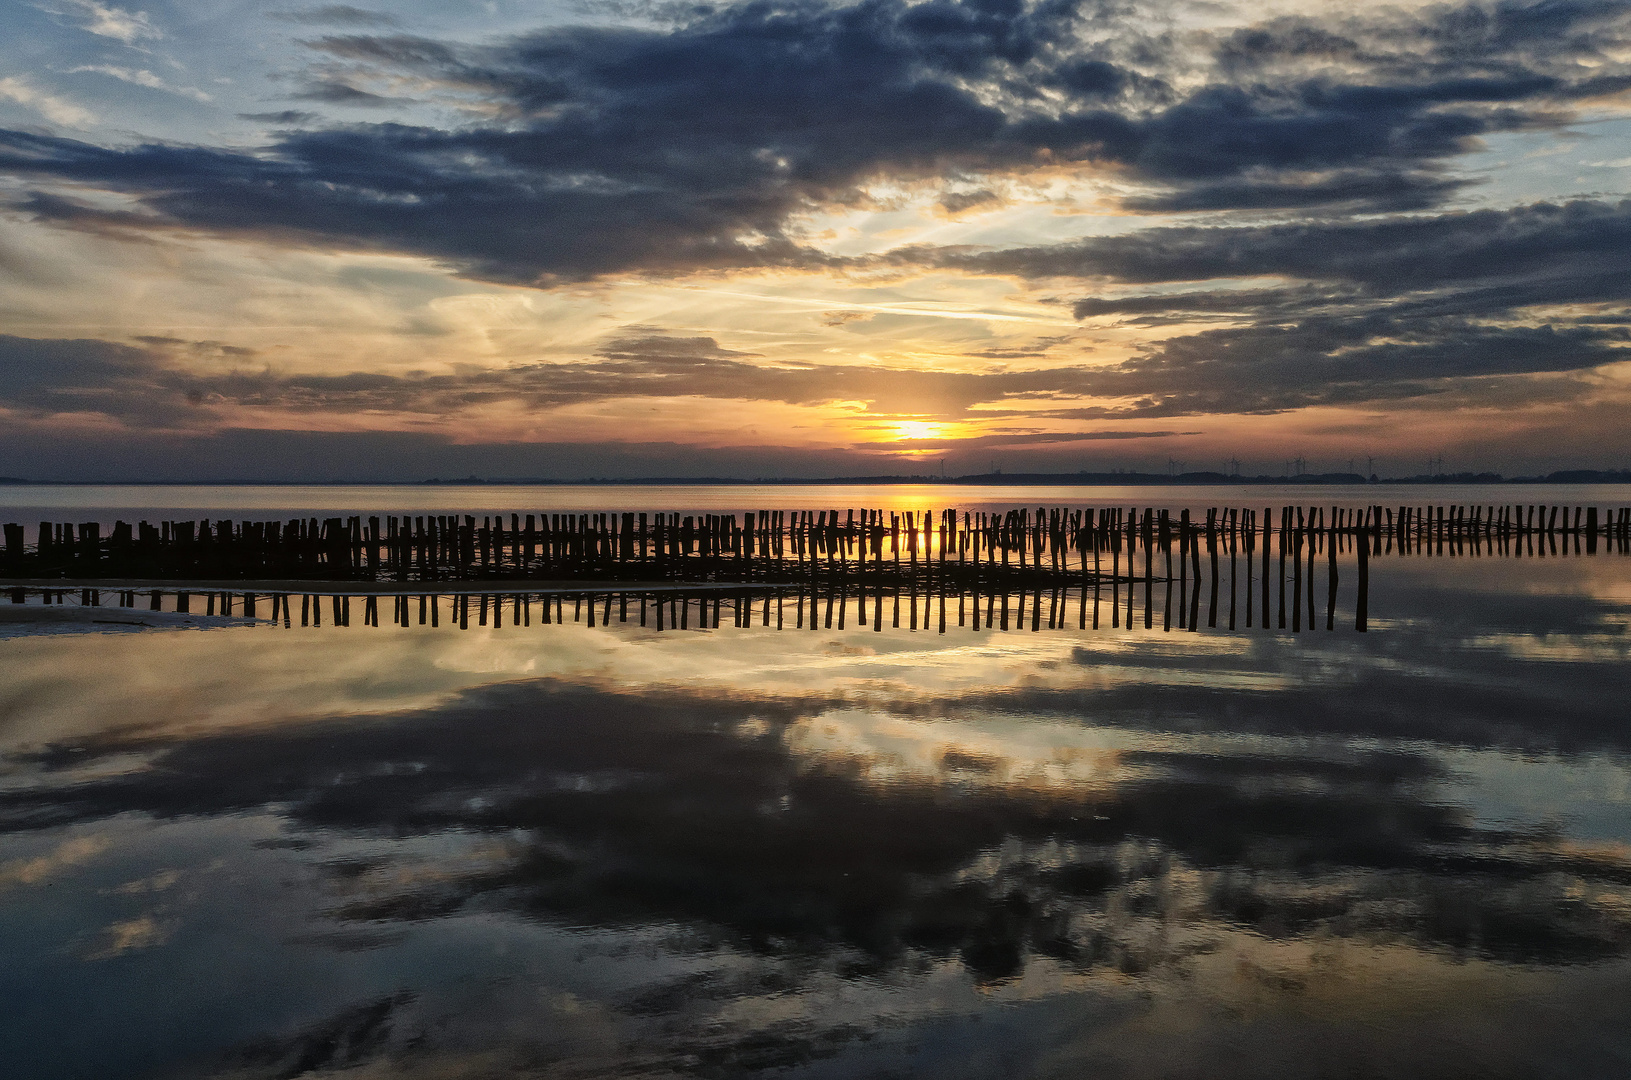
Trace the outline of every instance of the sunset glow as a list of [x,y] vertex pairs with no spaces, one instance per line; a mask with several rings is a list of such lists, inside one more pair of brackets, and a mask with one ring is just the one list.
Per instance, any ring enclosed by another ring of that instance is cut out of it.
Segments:
[[1631,19],[1612,5],[1342,7],[1325,3],[1089,6],[954,0],[746,4],[658,15],[539,5],[248,8],[230,0],[124,9],[80,1],[8,8],[0,43],[0,413],[5,470],[42,478],[418,479],[442,474],[555,478],[658,475],[825,476],[920,471],[929,458],[956,472],[1186,469],[1278,474],[1294,459],[1321,473],[1369,461],[1383,473],[1620,467],[1630,401],[1624,252],[1631,247],[1631,102]]

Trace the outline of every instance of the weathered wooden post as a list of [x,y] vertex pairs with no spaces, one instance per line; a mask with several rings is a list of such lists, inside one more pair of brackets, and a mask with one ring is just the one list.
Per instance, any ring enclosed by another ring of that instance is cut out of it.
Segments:
[[1336,523],[1336,512],[1333,511],[1332,526],[1327,538],[1328,568],[1327,613],[1327,631],[1334,630],[1334,614],[1338,592],[1338,535]]
[[1295,509],[1292,544],[1293,594],[1291,609],[1293,632],[1301,632],[1302,567],[1301,558],[1305,527],[1303,510],[1300,506]]
[[1368,572],[1369,542],[1356,543],[1357,563],[1357,589],[1355,627],[1358,632],[1368,631]]
[[4,525],[4,534],[6,549],[6,565],[8,572],[13,576],[21,576],[25,563],[25,528],[19,524],[9,523]]
[[1216,628],[1217,622],[1219,599],[1219,556],[1217,548],[1217,508],[1209,508],[1207,512],[1206,525],[1206,538],[1211,575],[1208,620],[1208,628]]

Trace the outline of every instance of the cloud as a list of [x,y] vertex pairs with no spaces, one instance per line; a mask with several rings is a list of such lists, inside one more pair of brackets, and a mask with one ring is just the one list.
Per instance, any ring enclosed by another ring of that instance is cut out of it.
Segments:
[[1115,8],[1051,3],[875,0],[843,7],[792,0],[701,10],[663,28],[562,26],[479,46],[406,35],[333,35],[308,43],[326,63],[300,98],[377,106],[396,100],[364,87],[412,87],[414,97],[466,112],[472,122],[451,128],[378,123],[282,134],[260,152],[150,144],[115,150],[8,135],[5,169],[35,178],[104,186],[140,199],[161,223],[430,255],[476,278],[539,284],[619,274],[835,264],[800,230],[813,211],[866,204],[870,184],[955,179],[978,191],[985,180],[1061,170],[1114,175],[1130,184],[1126,208],[1141,212],[1249,209],[1341,212],[1419,210],[1437,205],[1466,185],[1444,169],[1493,133],[1557,127],[1575,103],[1631,86],[1631,16],[1622,7],[1566,0],[1530,8],[1463,6],[1347,18],[1334,30],[1306,20],[1274,21],[1254,34],[1199,35],[1182,50]]
[[[1040,0],[868,0],[848,6],[772,0],[717,9],[687,9],[643,26],[563,25],[475,44],[394,31],[360,9],[326,7],[279,14],[288,21],[342,28],[302,43],[314,58],[292,98],[373,109],[415,103],[418,121],[333,124],[294,108],[245,115],[282,128],[254,150],[155,142],[111,147],[29,131],[0,132],[0,171],[17,178],[14,206],[43,223],[119,236],[203,232],[282,244],[413,254],[472,278],[531,286],[753,270],[951,272],[1045,283],[1073,301],[1076,318],[1181,328],[1111,365],[1088,353],[1076,364],[980,373],[764,360],[700,339],[634,332],[581,360],[438,373],[289,375],[238,357],[203,366],[164,344],[87,343],[46,382],[21,377],[0,399],[32,417],[84,412],[176,430],[217,422],[234,409],[439,416],[509,402],[540,410],[636,396],[826,405],[842,396],[879,413],[987,420],[1025,410],[1056,428],[1129,418],[1268,413],[1310,407],[1589,396],[1588,372],[1625,360],[1624,252],[1631,248],[1631,203],[1594,198],[1461,212],[1445,206],[1473,189],[1453,167],[1495,134],[1559,129],[1585,105],[1631,89],[1631,11],[1593,0],[1451,5],[1269,19],[1245,28],[1157,34],[1131,8]],[[1087,240],[990,250],[912,247],[880,255],[834,254],[812,224],[832,212],[878,208],[882,191],[913,191],[929,211],[953,216],[1003,204],[1062,178],[1113,180],[1115,208],[1135,215],[1194,215]],[[1110,435],[1030,428],[980,434],[1010,445]],[[94,69],[133,82],[152,74],[107,66]]]
[[1199,183],[1163,193],[1128,197],[1122,201],[1124,208],[1141,213],[1168,213],[1227,210],[1259,210],[1321,208],[1327,211],[1345,209],[1374,212],[1419,210],[1433,207],[1472,183],[1462,179],[1453,179],[1427,172],[1381,172],[1359,169],[1315,174],[1271,174],[1261,179],[1250,174],[1223,181]]
[[26,78],[19,76],[0,77],[0,98],[33,108],[52,122],[66,126],[84,128],[95,122],[95,116],[87,110],[64,99],[37,89]]
[[310,84],[307,88],[292,95],[295,99],[317,101],[331,104],[371,107],[394,107],[403,103],[399,100],[366,91],[337,80],[319,80]]
[[1058,245],[969,254],[953,253],[934,256],[945,265],[1032,277],[1064,277],[1135,283],[1157,283],[1268,276],[1348,284],[1382,295],[1478,283],[1531,283],[1533,302],[1572,296],[1582,299],[1618,299],[1612,277],[1620,272],[1619,252],[1631,236],[1631,201],[1578,200],[1562,204],[1541,203],[1504,209],[1352,221],[1319,221],[1250,226],[1158,228]]
[[91,412],[135,423],[165,426],[208,419],[213,409],[235,406],[306,412],[380,412],[442,415],[507,401],[540,410],[600,400],[640,398],[774,401],[797,405],[865,401],[877,411],[965,415],[971,406],[1017,394],[1051,393],[1059,387],[1060,373],[1037,370],[984,374],[875,367],[764,363],[749,354],[721,348],[711,337],[683,338],[655,333],[611,340],[595,355],[578,361],[521,363],[502,368],[468,365],[450,374],[380,374],[361,371],[331,374],[281,374],[266,368],[253,356],[216,342],[185,342],[169,338],[144,338],[141,347],[91,339],[55,340],[0,336],[0,405],[41,416]]
[[142,38],[160,38],[164,36],[160,30],[153,26],[147,12],[132,12],[98,3],[94,0],[62,0],[68,7],[69,12],[78,15],[81,28],[93,34],[118,40],[128,45]]
[[1631,360],[1622,320],[1551,309],[1557,305],[1624,305],[1623,251],[1631,241],[1631,202],[1581,201],[1432,216],[1251,226],[1162,228],[1045,247],[941,256],[948,265],[1039,278],[1079,278],[1144,285],[1271,277],[1287,283],[1272,288],[1226,288],[1078,299],[1073,308],[1077,318],[1127,317],[1146,326],[1214,319],[1245,323],[1167,339],[1149,346],[1144,355],[1085,377],[1088,392],[1137,400],[1125,407],[1140,415],[1278,411],[1312,405],[1396,401],[1449,393],[1460,379],[1568,373]]
[[174,86],[148,70],[140,70],[108,65],[82,65],[68,69],[68,73],[88,72],[102,74],[128,83],[189,97],[200,102],[208,102],[212,100],[210,95],[196,88]]
[[[1137,440],[1172,437],[1182,434],[1197,434],[1168,430],[1102,430],[1082,432],[1050,432],[1004,433],[964,438],[948,438],[900,439],[888,445],[902,452],[940,450],[970,451],[1023,446],[1054,445],[1089,442]],[[879,449],[875,444],[856,444],[856,449]],[[1102,419],[1107,414],[1100,412],[1093,418]],[[1047,413],[1054,417],[1058,413]]]
[[295,110],[279,110],[270,112],[254,113],[241,113],[237,114],[240,119],[278,125],[299,125],[311,123],[321,118],[318,113]]
[[1162,341],[1142,356],[1084,377],[1084,392],[1130,401],[1103,413],[1107,415],[1172,416],[1218,413],[1265,413],[1322,405],[1358,405],[1431,397],[1452,391],[1460,379],[1576,372],[1631,359],[1631,334],[1622,328],[1489,327],[1454,318],[1419,322],[1376,315],[1348,319],[1310,318],[1289,326],[1257,326],[1209,331]]
[[[990,423],[1023,411],[1034,423],[1275,412],[1318,405],[1356,405],[1430,398],[1456,391],[1465,380],[1565,375],[1631,359],[1631,328],[1613,322],[1576,326],[1485,325],[1466,317],[1405,312],[1320,315],[1191,333],[1156,342],[1122,363],[976,373],[798,362],[769,363],[750,354],[721,348],[713,338],[649,334],[612,340],[581,361],[520,363],[500,368],[466,364],[451,373],[380,373],[289,374],[266,368],[252,352],[216,343],[148,337],[140,347],[95,340],[45,340],[0,336],[0,405],[34,416],[98,414],[132,425],[172,429],[208,427],[246,408],[293,415],[364,413],[446,417],[505,403],[543,411],[597,401],[638,399],[778,402],[802,407],[864,401],[871,416],[908,415]],[[1027,430],[892,442],[890,450],[961,449],[1171,436],[1174,430]],[[1211,293],[1189,303],[1222,304],[1225,294]],[[1123,302],[1157,304],[1167,298],[1146,296]],[[1272,304],[1273,291],[1246,298]],[[1082,408],[1083,397],[1105,402]]]
[[354,28],[398,26],[401,21],[396,15],[340,4],[268,13],[268,17],[276,20],[307,25],[319,25]]

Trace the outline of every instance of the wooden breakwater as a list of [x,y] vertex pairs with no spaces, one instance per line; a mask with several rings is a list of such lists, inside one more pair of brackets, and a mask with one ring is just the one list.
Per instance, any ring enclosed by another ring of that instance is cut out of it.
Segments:
[[1277,540],[1283,559],[1305,547],[1411,554],[1524,553],[1595,554],[1598,549],[1631,552],[1631,507],[1487,506],[1364,507],[1213,508],[1202,514],[1132,507],[1027,508],[1001,514],[972,511],[761,511],[738,515],[660,513],[411,515],[258,521],[217,520],[114,523],[105,536],[100,523],[39,522],[32,545],[22,524],[5,524],[0,576],[8,580],[61,579],[439,582],[556,581],[780,584],[841,578],[878,587],[945,583],[1047,586],[1098,580],[1161,580],[1180,575],[1206,558],[1264,555]]
[[[139,608],[172,616],[268,618],[285,626],[312,625],[351,626],[354,599],[364,626],[379,626],[383,601],[390,600],[392,625],[441,625],[444,601],[454,627],[518,625],[576,622],[610,624],[615,601],[618,621],[665,629],[718,628],[723,607],[736,627],[755,625],[817,629],[900,627],[930,630],[937,606],[940,633],[954,611],[957,627],[1000,629],[1110,628],[1316,630],[1336,630],[1339,592],[1352,556],[1352,626],[1368,630],[1369,564],[1376,557],[1538,557],[1631,552],[1631,514],[1625,510],[1431,507],[1283,508],[1209,510],[1204,517],[1129,508],[924,515],[863,512],[855,519],[816,512],[779,523],[771,513],[740,524],[729,518],[649,519],[649,531],[603,517],[551,518],[547,528],[504,530],[502,518],[451,520],[448,558],[441,557],[430,524],[370,521],[359,548],[346,535],[363,523],[339,521],[340,544],[321,528],[310,529],[318,548],[279,563],[253,541],[282,532],[208,521],[191,536],[177,524],[159,532],[177,566],[196,572],[167,587],[151,575],[144,586],[93,573],[76,582],[80,608]],[[64,569],[113,571],[118,537],[42,523],[46,552]],[[9,579],[11,603],[63,604],[74,597],[66,575]],[[195,571],[235,567],[266,580],[207,580]],[[288,565],[302,576],[279,579],[266,570]],[[621,582],[607,572],[631,572],[645,584]],[[337,573],[323,588],[295,588]],[[204,532],[221,545],[211,552]]]
[[[981,630],[1135,629],[1141,620],[1145,630],[1276,629],[1275,616],[1266,599],[1254,616],[1251,560],[1229,559],[1227,588],[1204,589],[1198,573],[1190,587],[1173,578],[1094,581],[1091,585],[982,589],[894,587],[873,588],[843,579],[778,587],[752,585],[658,586],[632,589],[589,585],[540,590],[517,586],[483,585],[479,591],[413,591],[391,584],[357,583],[320,592],[260,592],[191,584],[168,588],[63,588],[37,585],[7,589],[13,605],[41,603],[31,608],[0,607],[0,621],[75,622],[113,626],[221,625],[238,619],[291,627],[378,627],[389,602],[389,625],[423,627],[494,628],[574,623],[594,628],[628,623],[663,630],[719,629],[725,614],[734,628],[897,630],[948,632],[948,626]],[[1312,583],[1315,561],[1307,560],[1309,612],[1306,624],[1296,603],[1288,626],[1283,602],[1279,610],[1278,630],[1316,630]],[[1332,578],[1324,629],[1335,630],[1337,588]],[[1278,587],[1303,596],[1300,559],[1295,584],[1283,579]],[[1356,612],[1365,610],[1366,580],[1359,577]],[[49,617],[53,611],[73,618],[17,618],[18,613]],[[1365,631],[1364,618],[1356,618],[1354,628]]]

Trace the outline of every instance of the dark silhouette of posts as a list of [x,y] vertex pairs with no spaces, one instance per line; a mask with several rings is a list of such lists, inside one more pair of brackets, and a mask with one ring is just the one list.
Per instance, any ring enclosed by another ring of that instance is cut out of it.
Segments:
[[1144,565],[1145,606],[1144,627],[1150,630],[1153,626],[1153,559],[1154,555],[1153,516],[1153,509],[1146,508],[1143,519],[1142,536],[1145,556]]
[[1292,545],[1293,595],[1291,607],[1292,627],[1293,632],[1301,632],[1302,564],[1302,548],[1304,536],[1304,523],[1302,507],[1297,507]]
[[1289,525],[1291,520],[1289,507],[1282,508],[1279,541],[1279,552],[1278,629],[1286,629],[1286,565]]
[[1339,536],[1337,529],[1337,511],[1334,507],[1329,531],[1326,538],[1328,559],[1327,620],[1327,631],[1334,630],[1334,618],[1338,589],[1338,558]]
[[1179,629],[1185,628],[1188,624],[1188,571],[1189,549],[1193,541],[1189,510],[1185,509],[1181,511],[1179,529],[1179,574],[1180,578],[1179,597]]
[[1270,580],[1272,539],[1271,535],[1272,523],[1272,508],[1265,507],[1263,515],[1263,536],[1261,625],[1266,630],[1272,629],[1270,618],[1271,588]]
[[1369,536],[1360,535],[1356,544],[1357,560],[1357,590],[1355,624],[1356,631],[1363,632],[1368,631],[1368,576]]
[[1208,628],[1216,628],[1219,597],[1219,560],[1217,546],[1217,526],[1216,509],[1212,508],[1207,510],[1206,534],[1211,576],[1208,619]]

